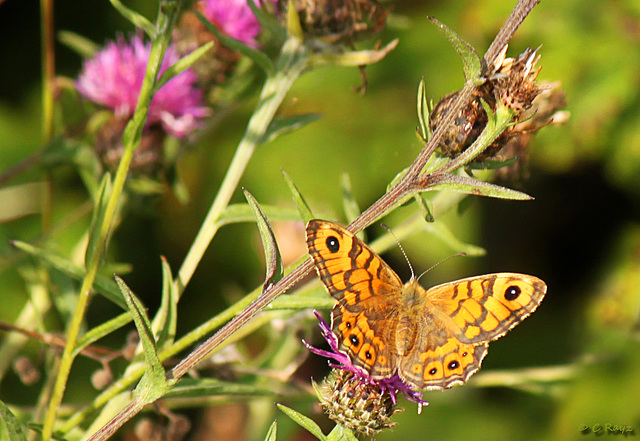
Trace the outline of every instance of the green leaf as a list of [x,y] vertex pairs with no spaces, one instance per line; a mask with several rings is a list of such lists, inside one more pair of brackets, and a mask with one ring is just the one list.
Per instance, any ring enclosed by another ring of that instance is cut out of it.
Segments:
[[433,234],[437,237],[454,251],[464,253],[468,256],[481,256],[486,254],[486,251],[481,247],[463,242],[456,237],[444,222],[439,221],[431,223],[424,223],[423,228],[424,230]]
[[136,395],[141,399],[143,403],[149,404],[164,396],[168,388],[164,369],[158,357],[157,350],[154,337],[152,333],[150,321],[142,304],[126,284],[120,277],[115,276],[116,281],[126,301],[132,316],[142,344],[144,357],[146,364],[146,370],[135,390]]
[[62,30],[57,32],[57,39],[64,45],[79,55],[84,58],[91,58],[101,49],[100,45],[81,35],[71,31]]
[[172,344],[175,338],[177,323],[177,306],[179,297],[177,288],[174,282],[170,266],[165,257],[161,257],[162,263],[162,279],[163,283],[161,305],[152,322],[152,333],[156,336],[157,346],[162,349]]
[[[228,224],[246,222],[255,222],[255,217],[251,208],[248,204],[230,204],[225,210],[218,221],[218,225],[220,226]],[[262,205],[261,207],[264,213],[273,221],[300,221],[300,212],[294,209],[266,205]]]
[[327,441],[358,441],[358,438],[354,435],[353,431],[339,424],[337,424],[327,437]]
[[91,262],[94,254],[99,243],[107,239],[101,235],[101,229],[106,209],[112,190],[112,182],[110,173],[106,172],[103,176],[98,192],[95,199],[95,204],[89,230],[89,237],[85,255],[85,267]]
[[177,61],[177,62],[166,69],[156,83],[156,90],[158,90],[171,79],[190,67],[215,45],[212,41],[199,47]]
[[230,37],[220,32],[213,23],[209,22],[197,9],[193,9],[193,11],[198,18],[210,32],[214,34],[216,38],[229,48],[238,52],[248,57],[264,70],[268,75],[274,71],[274,65],[267,55],[247,45],[240,41]]
[[287,12],[286,23],[287,31],[288,35],[292,38],[296,38],[300,40],[304,40],[304,35],[296,7],[293,0],[288,0],[287,7]]
[[282,134],[296,130],[304,126],[321,118],[323,116],[319,114],[305,114],[301,115],[296,115],[284,118],[275,117],[270,123],[267,129],[258,142],[258,144],[264,144],[274,139]]
[[282,173],[286,183],[292,195],[294,202],[296,205],[298,212],[305,223],[314,218],[311,210],[306,201],[300,192],[290,176],[282,169]]
[[323,433],[319,426],[312,420],[304,415],[294,410],[283,405],[278,403],[277,405],[279,409],[295,422],[302,427],[308,431],[313,435],[320,440],[325,441],[327,438]]
[[277,394],[274,390],[263,388],[250,384],[242,384],[235,382],[227,382],[211,378],[202,378],[198,379],[190,378],[182,378],[165,396],[165,398],[203,398],[217,396],[242,396],[246,397],[257,396],[272,396]]
[[480,79],[482,72],[482,59],[474,48],[451,29],[433,17],[429,17],[429,20],[439,29],[440,29],[462,59],[463,63],[463,69],[466,81]]
[[430,125],[430,110],[426,94],[424,77],[422,77],[418,88],[417,107],[418,121],[419,119],[418,133],[422,142],[426,144],[432,133]]
[[272,2],[268,1],[263,1],[263,7],[269,7],[270,11],[266,11],[254,2],[247,2],[247,4],[263,29],[267,29],[278,37],[283,40],[286,38],[286,31],[280,24],[274,15],[269,14],[268,12],[276,13]]
[[136,27],[142,29],[151,39],[155,38],[156,34],[155,28],[151,22],[145,17],[138,13],[130,9],[120,2],[120,0],[109,0],[112,5],[122,15]]
[[8,441],[27,441],[27,428],[18,420],[4,403],[0,400],[0,439]]
[[0,189],[0,206],[2,209],[0,212],[0,223],[4,223],[30,215],[41,213],[43,208],[42,202],[46,193],[46,184],[43,182],[31,182],[7,187]]
[[280,296],[267,306],[264,310],[300,310],[323,309],[329,309],[335,306],[335,300],[331,297],[326,295],[326,291],[323,289],[319,289],[314,291],[313,295],[303,295],[299,294],[293,295],[284,295]]
[[376,63],[380,61],[397,46],[399,40],[395,39],[388,44],[384,48],[377,50],[373,50],[351,51],[343,53],[331,52],[325,52],[313,55],[309,59],[310,64],[314,66],[331,65],[335,65],[351,67],[355,67],[372,64]]
[[343,204],[343,209],[348,223],[350,223],[358,217],[362,213],[359,206],[354,195],[353,190],[351,183],[350,177],[347,173],[343,173],[341,179],[341,185]]
[[263,286],[265,290],[269,286],[276,283],[282,278],[284,273],[282,260],[273,231],[268,219],[253,196],[246,190],[244,190],[245,197],[254,213],[262,241],[265,254],[266,270],[265,282]]
[[427,222],[431,223],[435,220],[430,206],[430,202],[424,199],[421,194],[417,193],[414,197],[415,200],[422,213],[423,217]]
[[85,348],[96,341],[120,328],[130,322],[134,318],[130,312],[125,312],[106,322],[105,322],[90,330],[80,338],[74,350],[74,356],[80,353]]
[[419,181],[416,189],[422,191],[446,190],[496,198],[518,200],[532,200],[534,198],[522,192],[510,189],[497,185],[477,180],[469,177],[449,174],[428,175]]
[[277,420],[274,420],[268,431],[266,436],[265,437],[265,441],[276,441],[277,437]]
[[[26,243],[18,241],[13,241],[12,244],[23,251],[29,254],[39,258],[71,278],[80,282],[85,278],[85,268],[75,265],[65,258],[59,256],[51,252],[38,248]],[[116,284],[110,279],[102,275],[98,274],[95,279],[93,289],[123,309],[127,309],[126,304]]]

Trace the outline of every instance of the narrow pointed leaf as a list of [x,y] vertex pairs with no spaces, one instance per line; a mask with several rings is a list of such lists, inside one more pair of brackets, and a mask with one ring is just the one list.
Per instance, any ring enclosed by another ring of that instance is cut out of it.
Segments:
[[261,387],[251,384],[245,384],[234,382],[229,382],[211,378],[183,378],[164,396],[167,398],[203,398],[217,396],[242,396],[246,397],[269,396],[277,395],[275,391],[265,387]]
[[[269,0],[262,1],[263,7],[259,7],[255,2],[247,2],[247,4],[263,29],[267,29],[281,39],[286,39],[286,31],[277,20],[275,16],[268,13],[274,10],[273,3]],[[264,10],[265,6],[272,8],[268,12]]]
[[265,441],[276,441],[277,437],[277,420],[274,420],[268,431],[266,436],[265,437]]
[[321,118],[323,116],[319,114],[306,114],[302,115],[296,115],[284,118],[274,118],[269,125],[266,131],[257,143],[264,144],[283,134],[294,131]]
[[486,254],[486,251],[481,247],[463,242],[457,238],[444,222],[424,223],[424,230],[433,234],[441,240],[454,251],[464,253],[468,256],[481,256]]
[[397,39],[391,42],[381,49],[377,50],[371,50],[353,51],[342,53],[322,53],[311,56],[309,61],[313,66],[332,65],[346,66],[355,67],[372,64],[376,63],[380,61],[397,46],[399,40]]
[[22,424],[2,401],[0,401],[0,439],[10,441],[27,441],[27,428]]
[[339,424],[337,424],[331,432],[327,436],[327,441],[358,441],[358,438],[354,434],[352,430],[345,427]]
[[143,351],[146,367],[145,373],[138,384],[135,390],[138,397],[145,403],[151,403],[163,396],[168,388],[164,369],[158,357],[157,350],[154,337],[152,333],[150,321],[142,304],[121,278],[115,276],[116,281],[128,306],[131,313],[142,344]]
[[[255,222],[255,217],[251,208],[248,204],[239,203],[237,204],[230,204],[223,213],[217,223],[221,226],[228,224],[246,222]],[[300,213],[297,209],[279,207],[268,205],[262,205],[261,208],[270,220],[275,221],[300,221]]]
[[322,441],[325,441],[327,438],[323,433],[319,426],[312,420],[304,415],[294,410],[283,405],[278,403],[277,405],[280,410],[284,413],[291,419],[299,425],[308,431],[317,438]]
[[300,215],[302,219],[305,223],[314,218],[311,210],[307,203],[290,176],[282,169],[282,173],[286,183],[292,195],[295,204]]
[[[343,207],[347,222],[350,223],[358,217],[361,213],[360,209],[354,195],[349,175],[347,173],[343,173],[341,180],[342,199]],[[362,230],[355,235],[359,238],[366,241],[364,230]]]
[[324,309],[329,309],[335,306],[335,301],[333,298],[326,295],[326,291],[319,287],[319,289],[313,293],[315,295],[284,295],[280,296],[267,306],[264,310],[301,310]]
[[296,7],[293,0],[288,0],[287,9],[287,15],[286,20],[287,32],[290,37],[295,38],[302,40],[304,39],[304,35]]
[[426,143],[431,136],[430,117],[430,111],[426,94],[424,76],[419,83],[417,102],[417,113],[419,122],[419,126],[418,128],[420,137],[422,142]]
[[132,23],[135,27],[143,30],[147,34],[149,38],[153,39],[156,35],[155,27],[153,25],[147,18],[127,7],[119,0],[109,0],[112,5],[123,16]]
[[522,192],[510,189],[464,176],[445,174],[426,176],[425,178],[420,180],[415,189],[422,191],[445,190],[460,192],[470,194],[504,199],[521,200],[532,200],[534,198]]
[[265,254],[266,267],[266,274],[265,278],[264,289],[280,280],[284,273],[282,261],[274,234],[268,219],[253,196],[246,190],[244,190],[245,196],[254,213],[261,238]]
[[[13,241],[12,244],[21,250],[42,260],[69,277],[79,282],[84,279],[86,272],[84,268],[73,264],[68,260],[51,252],[38,248],[26,243],[18,241]],[[92,288],[123,309],[127,309],[126,304],[118,288],[116,283],[112,280],[100,274],[97,274]]]
[[228,47],[248,57],[264,70],[268,74],[274,72],[274,66],[272,61],[263,53],[247,45],[240,41],[223,34],[196,9],[193,9],[193,11],[199,19],[209,31],[215,35],[215,37]]
[[439,29],[440,29],[462,59],[463,63],[463,69],[466,80],[474,80],[480,78],[482,71],[482,62],[481,58],[475,49],[470,44],[463,40],[460,36],[447,26],[433,17],[429,17],[429,20]]
[[112,181],[109,173],[105,173],[101,182],[98,193],[95,199],[95,204],[89,230],[89,238],[85,255],[85,266],[91,262],[98,243],[106,240],[107,239],[101,236],[101,228],[108,200],[109,200],[112,190]]
[[97,44],[84,36],[71,31],[57,31],[57,37],[58,41],[83,58],[91,58],[102,48]]
[[421,211],[423,217],[427,222],[431,223],[435,220],[430,207],[430,202],[426,200],[418,192],[414,198],[417,204]]
[[161,257],[162,263],[162,279],[163,283],[161,305],[152,322],[152,329],[153,335],[157,336],[156,340],[157,347],[161,349],[173,343],[176,335],[177,317],[178,291],[172,275],[171,269],[165,257]]
[[74,350],[75,355],[79,354],[83,349],[132,321],[133,317],[130,312],[125,312],[90,330],[85,334],[79,340]]
[[156,90],[160,89],[165,84],[171,79],[190,67],[200,58],[214,46],[214,42],[208,42],[194,50],[180,59],[175,63],[166,69],[156,83]]

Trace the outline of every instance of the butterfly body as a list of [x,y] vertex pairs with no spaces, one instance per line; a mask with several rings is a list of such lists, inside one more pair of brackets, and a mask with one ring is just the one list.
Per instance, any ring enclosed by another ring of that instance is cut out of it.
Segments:
[[440,389],[463,383],[478,370],[487,351],[489,342],[502,336],[534,311],[546,293],[546,284],[536,277],[518,273],[498,273],[467,278],[424,289],[415,278],[404,284],[393,270],[363,242],[346,229],[329,222],[315,219],[307,224],[307,244],[319,275],[329,292],[338,302],[332,311],[332,329],[340,343],[340,351],[348,355],[353,364],[362,368],[374,379],[391,378],[395,373],[406,383],[417,388]]

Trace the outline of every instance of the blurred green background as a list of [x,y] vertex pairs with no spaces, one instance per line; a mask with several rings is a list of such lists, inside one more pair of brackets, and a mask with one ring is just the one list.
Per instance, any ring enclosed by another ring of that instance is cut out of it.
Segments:
[[[454,440],[481,439],[591,439],[595,433],[581,434],[580,426],[624,425],[640,431],[640,175],[640,3],[636,1],[566,0],[539,4],[517,33],[507,54],[514,57],[527,47],[540,47],[541,79],[562,82],[571,115],[568,125],[540,130],[531,148],[530,178],[512,185],[536,198],[528,203],[469,197],[459,210],[442,218],[459,239],[486,248],[486,257],[451,259],[421,279],[426,286],[475,274],[502,271],[536,274],[549,284],[548,296],[536,313],[502,340],[493,343],[477,379],[496,370],[534,368],[571,367],[565,379],[538,381],[528,390],[500,387],[474,387],[474,379],[466,387],[424,394],[431,404],[418,416],[412,403],[401,403],[408,410],[394,418],[400,425],[377,436],[378,440],[405,439]],[[301,77],[281,109],[283,115],[311,112],[324,115],[318,122],[259,148],[240,183],[262,203],[293,207],[281,170],[291,175],[317,216],[343,222],[340,181],[343,173],[349,174],[360,208],[365,208],[383,194],[389,181],[421,150],[414,132],[417,123],[415,101],[419,78],[424,77],[429,96],[435,101],[463,84],[460,59],[426,17],[432,15],[449,26],[483,53],[514,5],[514,1],[395,1],[387,29],[379,36],[383,43],[399,37],[399,46],[381,62],[366,69],[370,86],[364,98],[350,89],[360,84],[359,70],[333,67],[315,70]],[[181,159],[178,168],[190,191],[190,202],[182,204],[168,192],[149,207],[128,213],[113,239],[111,259],[132,265],[126,281],[151,309],[156,308],[161,284],[160,255],[166,256],[174,271],[179,267],[215,194],[254,105],[254,99],[229,114],[220,124],[203,134]],[[42,148],[38,7],[35,2],[0,2],[0,159],[0,171],[6,171]],[[191,329],[261,283],[264,274],[262,252],[255,224],[227,226],[217,235],[180,303],[180,332]],[[28,275],[14,268],[24,257],[8,244],[13,238],[36,244],[40,238],[42,187],[36,186],[26,197],[2,198],[17,203],[33,203],[33,215],[6,220],[0,226],[0,320],[12,323],[26,300]],[[56,4],[56,30],[71,30],[100,44],[132,29],[107,2],[70,1]],[[51,173],[54,226],[87,200],[86,191],[72,166],[48,170],[36,164],[1,187],[42,181]],[[402,242],[418,274],[454,252],[433,235],[424,233]],[[34,402],[40,386],[25,387],[10,373],[0,385],[0,399],[23,405]],[[90,222],[86,215],[60,229],[51,247],[66,255]],[[82,59],[67,48],[57,45],[56,73],[73,78],[79,71]],[[304,253],[303,225],[282,228],[282,248],[296,258]],[[95,299],[87,318],[94,326],[118,311],[102,299]],[[280,414],[281,439],[310,439]],[[405,280],[409,270],[397,248],[384,256]],[[79,374],[64,399],[83,400],[87,377]],[[396,210],[385,222],[392,226],[416,211],[414,205]],[[314,356],[303,371],[321,377],[326,362]],[[127,5],[154,16],[150,3],[136,0]],[[311,399],[298,403],[298,410],[309,415]],[[327,429],[332,426],[322,416],[313,416]],[[50,330],[65,328],[51,317]],[[382,231],[375,225],[369,229],[370,239]],[[37,356],[40,346],[35,344],[27,349]],[[240,190],[233,201],[244,202]]]

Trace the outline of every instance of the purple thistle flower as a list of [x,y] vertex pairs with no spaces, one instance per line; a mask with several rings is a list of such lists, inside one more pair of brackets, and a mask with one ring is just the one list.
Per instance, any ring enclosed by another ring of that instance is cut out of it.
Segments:
[[[257,38],[261,30],[261,26],[250,8],[247,2],[252,1],[257,4],[259,0],[204,0],[203,5],[203,15],[210,21],[216,25],[221,32],[252,47],[257,47]],[[275,3],[278,0],[271,0]]]
[[[79,92],[88,99],[113,110],[116,118],[125,119],[132,116],[142,85],[149,57],[151,46],[150,42],[144,43],[141,36],[135,35],[128,44],[121,36],[117,42],[110,42],[92,58],[84,62],[83,69],[75,84]],[[147,126],[160,123],[167,132],[179,138],[186,136],[198,126],[200,119],[209,115],[209,109],[203,105],[203,92],[195,86],[197,78],[191,70],[187,69],[170,80],[155,93],[150,105]],[[160,73],[179,60],[179,56],[174,47],[169,45],[162,63]]]
[[333,369],[340,369],[351,372],[363,383],[376,386],[380,389],[382,394],[388,393],[394,405],[397,403],[397,394],[401,393],[409,400],[418,403],[418,413],[421,413],[422,406],[430,404],[422,399],[423,394],[404,383],[397,373],[388,378],[376,379],[372,378],[367,371],[360,367],[353,364],[347,355],[339,351],[339,343],[337,338],[329,326],[323,319],[317,311],[313,311],[319,321],[319,326],[323,336],[331,348],[331,351],[321,350],[310,345],[303,340],[304,345],[313,353],[331,359],[339,363],[328,362]]

